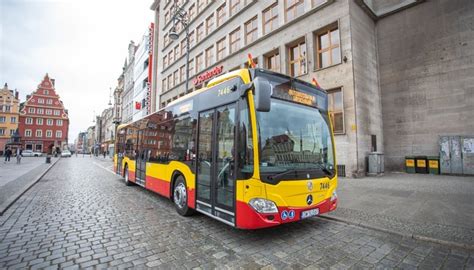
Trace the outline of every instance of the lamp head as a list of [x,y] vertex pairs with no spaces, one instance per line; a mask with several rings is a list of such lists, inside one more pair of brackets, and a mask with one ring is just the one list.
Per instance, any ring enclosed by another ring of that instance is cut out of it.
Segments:
[[170,30],[169,34],[169,38],[172,40],[177,40],[179,38],[179,34],[176,31],[175,27],[173,26]]

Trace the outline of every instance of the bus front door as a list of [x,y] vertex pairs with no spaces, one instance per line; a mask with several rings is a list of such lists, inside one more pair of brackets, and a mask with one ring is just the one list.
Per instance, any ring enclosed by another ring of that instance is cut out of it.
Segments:
[[234,156],[235,152],[234,148],[236,123],[236,108],[235,104],[231,104],[199,113],[198,144],[198,154],[196,186],[196,208],[198,211],[211,216],[233,226],[235,225],[235,175]]

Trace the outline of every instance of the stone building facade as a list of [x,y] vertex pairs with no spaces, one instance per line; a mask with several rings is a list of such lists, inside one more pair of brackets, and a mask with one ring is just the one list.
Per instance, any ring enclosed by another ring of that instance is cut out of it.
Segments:
[[20,110],[19,125],[19,133],[21,137],[21,141],[24,149],[28,149],[45,153],[63,149],[68,147],[68,131],[69,123],[68,112],[65,108],[59,96],[56,92],[54,79],[51,79],[47,73],[42,81],[38,86],[37,90],[27,96],[27,100],[22,105]]
[[128,123],[132,121],[133,113],[133,109],[134,81],[134,64],[135,54],[137,47],[134,42],[135,41],[130,41],[128,48],[128,56],[125,61],[124,70],[124,88],[122,96],[122,123]]
[[9,143],[11,138],[15,133],[18,127],[19,117],[19,102],[18,91],[14,90],[10,90],[6,82],[4,86],[0,91],[0,155],[2,155],[6,149],[7,143]]
[[[361,0],[295,0],[273,1],[232,0],[212,1],[205,0],[185,1],[155,0],[151,7],[155,12],[156,38],[155,47],[156,67],[154,71],[156,83],[157,109],[180,97],[204,86],[209,76],[198,76],[217,69],[223,72],[245,67],[248,53],[252,55],[258,66],[309,81],[314,78],[328,91],[330,112],[334,125],[338,162],[349,176],[356,177],[365,174],[367,167],[367,155],[374,151],[386,153],[386,169],[403,170],[403,156],[415,154],[437,155],[437,136],[447,134],[474,134],[473,121],[467,121],[473,114],[473,36],[472,26],[474,2],[468,0],[394,1]],[[184,26],[172,22],[175,2],[189,15],[189,58],[190,88],[185,90],[186,45]],[[168,37],[173,28],[179,35],[176,41]],[[436,122],[440,117],[443,121],[443,126]],[[195,79],[205,77],[204,81]]]

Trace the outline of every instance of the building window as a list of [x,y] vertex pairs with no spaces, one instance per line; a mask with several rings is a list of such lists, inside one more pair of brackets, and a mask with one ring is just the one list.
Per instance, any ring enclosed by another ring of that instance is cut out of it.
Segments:
[[257,17],[252,18],[252,19],[245,23],[245,37],[246,35],[245,41],[246,45],[250,44],[258,38],[258,28]]
[[44,114],[44,109],[42,108],[38,108],[37,110],[37,114]]
[[171,65],[172,65],[172,64],[174,61],[174,54],[173,50],[170,50],[168,53],[168,57],[169,63],[167,64]]
[[53,104],[53,100],[51,99],[47,99],[47,103],[48,105],[52,105]]
[[46,109],[46,115],[52,115],[52,110],[50,109]]
[[6,123],[6,117],[4,116],[0,116],[0,123]]
[[194,46],[195,44],[195,38],[194,31],[191,31],[189,34],[189,44],[190,48]]
[[54,114],[55,116],[59,116],[60,114],[60,110],[54,110]]
[[190,21],[194,19],[196,15],[196,6],[194,3],[189,7],[188,12],[189,19]]
[[36,130],[36,132],[35,136],[38,137],[42,137],[42,130]]
[[338,25],[334,25],[316,33],[316,44],[317,42],[316,51],[316,57],[317,69],[323,68],[337,64],[341,63],[340,43]]
[[0,136],[4,136],[5,134],[5,130],[7,129],[1,128],[0,129]]
[[166,54],[163,58],[163,69],[165,69],[168,65],[168,58]]
[[232,32],[231,31],[229,39],[230,45],[230,53],[233,53],[240,49],[240,27],[238,28]]
[[44,104],[44,99],[42,98],[38,98],[38,103],[40,104]]
[[214,14],[210,15],[206,20],[206,35],[209,35],[214,29]]
[[26,119],[26,124],[33,124],[33,119],[29,117],[27,118]]
[[226,39],[224,36],[224,38],[218,41],[216,45],[217,47],[217,61],[218,61],[222,59],[227,55],[225,55],[226,45]]
[[205,61],[205,65],[206,67],[210,67],[214,62],[214,46],[212,46],[207,49],[206,48],[205,55],[206,59]]
[[56,125],[58,126],[62,126],[63,124],[63,120],[59,119],[56,120]]
[[56,131],[56,138],[61,138],[62,136],[62,131]]
[[162,90],[163,92],[167,91],[167,83],[166,78],[162,80]]
[[167,24],[170,20],[171,18],[169,10],[168,12],[167,10],[164,16],[165,24]]
[[196,42],[199,43],[204,37],[204,26],[202,22],[201,24],[197,26],[196,32],[197,32]]
[[232,16],[236,14],[240,9],[241,8],[240,5],[240,0],[230,0],[230,16]]
[[265,57],[265,68],[276,72],[280,72],[280,58],[279,51],[275,51],[275,52],[268,54]]
[[217,27],[218,27],[224,23],[226,15],[226,5],[225,3],[217,9]]
[[48,126],[52,126],[53,124],[53,119],[47,119],[47,124]]
[[198,73],[204,69],[203,53],[202,55],[202,53],[196,56],[196,73]]
[[343,99],[342,92],[340,88],[339,89],[329,90],[328,93],[328,108],[330,117],[331,117],[333,128],[334,133],[344,133],[344,120]]
[[186,53],[186,38],[182,40],[180,44],[181,55],[185,55]]
[[329,0],[312,0],[312,7],[315,8],[322,5],[328,1]]
[[28,112],[34,114],[35,112],[35,108],[30,107],[29,109],[28,107]]
[[200,12],[204,9],[205,5],[205,0],[197,0],[197,10],[198,14]]
[[26,129],[25,132],[25,137],[31,137],[32,135],[32,131],[30,129]]
[[52,138],[52,130],[47,130],[46,133],[46,137],[50,138],[51,136]]
[[10,120],[11,123],[16,123],[17,121],[16,122],[16,117],[11,117]]
[[193,76],[195,74],[194,71],[195,71],[194,64],[194,59],[191,59],[188,64],[188,68],[189,76]]
[[185,65],[181,66],[179,71],[180,73],[179,80],[182,82],[186,81],[185,80],[185,66],[183,66]]
[[13,136],[15,133],[15,129],[10,129],[10,136]]
[[164,36],[163,41],[163,47],[166,47],[167,46],[169,42],[169,38],[167,32]]
[[176,60],[181,56],[179,46],[180,45],[176,45],[174,48],[174,59]]
[[44,95],[49,95],[49,91],[48,90],[44,90]]
[[289,65],[289,75],[292,76],[297,76],[301,75],[306,74],[306,46],[304,38],[303,40],[299,41],[294,45],[288,47]]
[[43,125],[43,119],[41,118],[37,118],[36,120],[36,124],[39,125]]
[[274,30],[278,27],[278,0],[277,2],[265,10],[263,12],[263,33],[264,35]]
[[304,12],[304,0],[285,0],[285,6],[286,22],[290,21],[303,14]]
[[172,88],[173,86],[173,80],[172,76],[174,75],[171,74],[167,76],[169,77],[167,79],[168,83],[168,90]]
[[180,83],[179,78],[179,70],[175,70],[173,74],[174,78],[174,84],[175,86],[179,84]]

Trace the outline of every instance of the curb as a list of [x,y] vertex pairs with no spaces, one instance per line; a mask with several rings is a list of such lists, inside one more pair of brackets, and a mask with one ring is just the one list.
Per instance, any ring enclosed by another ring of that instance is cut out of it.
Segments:
[[33,181],[26,185],[25,188],[19,191],[9,198],[14,198],[10,201],[8,201],[8,200],[1,205],[0,206],[0,216],[4,216],[3,215],[20,197],[38,182],[43,178],[43,176],[62,158],[58,158],[44,171]]
[[328,220],[349,224],[386,233],[393,234],[403,237],[410,238],[417,240],[423,241],[430,242],[443,245],[453,248],[459,248],[463,249],[474,250],[474,245],[464,243],[460,243],[444,240],[434,238],[420,235],[416,234],[401,233],[396,231],[383,228],[376,226],[365,224],[367,223],[353,221],[351,220],[337,217],[327,216],[318,216],[321,218]]

